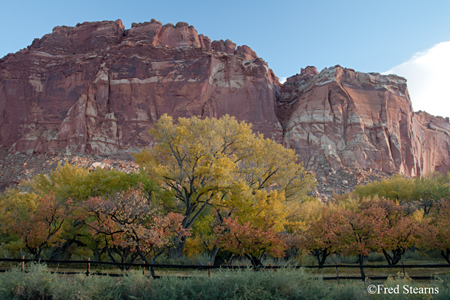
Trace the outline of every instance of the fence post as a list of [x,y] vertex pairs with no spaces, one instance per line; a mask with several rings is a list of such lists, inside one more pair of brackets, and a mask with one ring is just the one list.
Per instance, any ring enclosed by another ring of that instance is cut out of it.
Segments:
[[335,270],[336,268],[336,274],[337,282],[339,285],[339,275],[338,268],[338,264],[336,261],[335,266],[336,264]]
[[208,277],[211,277],[211,267],[210,269],[211,264],[212,263],[208,262]]
[[24,270],[25,260],[24,262],[25,257],[26,256],[22,255],[21,268],[22,273]]
[[404,262],[402,262],[402,269],[403,275],[405,278],[406,274],[405,273]]
[[90,258],[87,258],[87,270],[86,275],[89,276],[90,274]]

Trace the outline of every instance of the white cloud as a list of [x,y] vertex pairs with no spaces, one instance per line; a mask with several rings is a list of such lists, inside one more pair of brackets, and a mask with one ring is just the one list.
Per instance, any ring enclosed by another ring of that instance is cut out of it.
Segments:
[[282,85],[287,79],[287,77],[283,77],[279,78],[279,80]]
[[445,117],[450,117],[450,93],[447,87],[450,85],[450,41],[440,43],[423,52],[416,53],[411,59],[404,63],[399,65],[384,73],[385,74],[395,74],[407,78],[408,87],[414,111],[423,110],[433,115],[437,115]]

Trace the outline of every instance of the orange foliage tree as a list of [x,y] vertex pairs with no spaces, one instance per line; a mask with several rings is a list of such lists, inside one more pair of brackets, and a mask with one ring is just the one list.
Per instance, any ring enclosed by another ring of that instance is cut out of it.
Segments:
[[333,222],[333,227],[330,229],[333,233],[333,242],[338,251],[345,255],[356,255],[358,258],[362,278],[365,279],[365,275],[363,267],[363,262],[364,256],[368,256],[370,251],[379,251],[385,246],[383,242],[383,237],[388,227],[387,214],[385,209],[375,202],[363,200],[361,208],[355,209],[344,209],[340,214],[336,215],[335,223]]
[[364,256],[368,255],[370,251],[382,251],[389,265],[395,265],[408,248],[414,245],[419,223],[413,220],[417,214],[410,215],[406,208],[393,200],[376,198],[365,199],[346,208],[338,205],[327,205],[322,208],[321,216],[316,220],[311,221],[309,225],[297,235],[296,241],[298,245],[316,257],[320,267],[324,264],[327,256],[339,252],[345,255],[357,255],[360,264],[362,265]]
[[257,268],[262,267],[261,259],[264,254],[268,254],[274,257],[284,257],[284,252],[288,247],[286,243],[285,238],[282,234],[276,233],[273,229],[274,224],[269,222],[265,223],[262,228],[250,225],[250,221],[243,224],[238,223],[238,218],[229,218],[224,218],[222,223],[214,229],[217,236],[216,244],[221,248],[239,255],[242,255],[249,259],[253,266]]
[[[183,219],[182,215],[175,213],[169,213],[165,215],[154,205],[152,204],[151,199],[144,197],[141,189],[130,189],[130,190],[116,194],[106,199],[98,197],[91,197],[83,203],[83,209],[81,214],[81,218],[85,219],[87,225],[90,229],[91,234],[102,238],[108,255],[112,261],[117,262],[115,255],[119,255],[121,264],[126,262],[133,263],[138,256],[147,263],[150,263],[147,257],[153,257],[153,261],[169,247],[173,244],[175,237],[179,235],[188,235],[187,231],[182,229],[181,223]],[[87,219],[85,215],[87,211]]]
[[59,202],[55,200],[55,193],[49,192],[48,194],[38,199],[35,204],[35,207],[20,207],[13,212],[15,221],[10,224],[10,228],[11,232],[17,235],[21,239],[25,246],[36,259],[39,260],[43,250],[63,242],[60,236],[62,232],[62,227],[68,218],[73,207],[70,199],[63,202]]
[[421,225],[418,236],[418,247],[427,250],[433,250],[435,249],[440,250],[441,254],[446,261],[450,264],[450,200],[442,200],[440,204],[435,206],[431,211],[431,217],[427,218]]
[[327,205],[322,208],[321,214],[319,218],[311,221],[311,224],[292,237],[290,245],[307,251],[311,254],[316,257],[319,267],[323,266],[327,257],[337,251],[337,237],[334,231],[334,227],[336,226],[335,218],[340,212],[335,210],[331,210]]
[[362,206],[369,209],[374,205],[382,207],[385,211],[387,217],[386,221],[387,221],[385,230],[380,237],[382,240],[382,244],[381,249],[389,265],[394,265],[398,263],[406,250],[414,245],[415,239],[415,235],[417,234],[418,224],[412,220],[412,216],[408,216],[408,210],[399,203],[388,199],[373,199],[373,202],[364,202]]

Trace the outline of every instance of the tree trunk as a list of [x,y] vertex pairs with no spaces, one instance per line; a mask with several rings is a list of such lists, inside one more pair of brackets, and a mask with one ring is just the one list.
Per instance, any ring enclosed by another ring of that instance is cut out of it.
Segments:
[[447,248],[446,251],[442,250],[441,249],[441,254],[450,265],[450,248]]
[[366,279],[365,272],[363,266],[363,259],[364,259],[363,255],[359,255],[359,259],[360,269],[362,280],[363,281],[365,282],[365,277]]
[[166,249],[163,249],[154,256],[150,264],[146,257],[142,252],[139,247],[136,248],[137,252],[140,257],[147,265],[151,265],[150,269],[151,275],[154,278],[156,278],[154,264],[156,264],[156,261],[158,257],[162,254],[163,254]]
[[211,265],[214,265],[215,263],[215,259],[217,254],[219,250],[220,249],[216,246],[214,246],[212,250],[210,252],[209,257],[209,261]]
[[326,259],[327,258],[329,254],[327,250],[319,249],[321,250],[315,250],[313,251],[313,255],[316,256],[319,266],[319,268],[322,268],[325,263]]
[[255,271],[258,271],[259,269],[264,267],[260,259],[261,258],[256,257],[246,254],[244,255],[251,261],[252,265],[253,266]]
[[219,249],[215,256],[214,262],[213,266],[218,266],[231,265],[233,260],[235,257],[233,253],[229,251],[223,251]]
[[388,265],[395,265],[401,260],[401,256],[405,253],[405,250],[399,249],[392,250],[392,256],[386,251],[383,248],[383,253],[388,263]]
[[389,254],[388,252],[383,249],[384,250],[382,250],[385,257],[387,261],[388,265],[392,265],[392,258]]
[[[80,247],[84,247],[87,246],[86,244],[74,238],[75,239],[69,239],[66,241],[60,246],[53,250],[50,256],[50,260],[55,259],[61,259],[61,257],[65,254],[66,250],[74,244]],[[71,258],[69,255],[69,259]],[[98,260],[100,260],[99,257]]]
[[183,252],[184,247],[187,237],[185,236],[184,236],[177,238],[177,240],[175,242],[176,247],[169,249],[169,256],[168,254],[169,259],[177,259],[181,257]]

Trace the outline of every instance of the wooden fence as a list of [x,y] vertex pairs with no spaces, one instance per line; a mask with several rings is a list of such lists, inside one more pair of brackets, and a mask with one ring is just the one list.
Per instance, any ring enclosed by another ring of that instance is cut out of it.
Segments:
[[[30,262],[36,262],[50,264],[75,264],[84,265],[86,269],[85,273],[87,276],[92,275],[125,276],[122,274],[114,274],[91,272],[91,265],[110,265],[119,266],[120,268],[127,267],[138,267],[142,268],[144,275],[146,269],[152,268],[153,269],[184,269],[207,270],[209,278],[211,275],[211,270],[218,269],[247,269],[252,267],[246,266],[213,266],[208,263],[208,265],[183,265],[161,264],[130,263],[120,263],[110,262],[92,261],[88,258],[87,260],[44,260],[26,259],[23,257],[20,259],[0,258],[0,262],[19,262],[23,272],[25,268],[25,263]],[[323,280],[333,280],[348,279],[365,280],[361,277],[357,276],[339,276],[339,268],[356,268],[360,269],[361,265],[339,264],[337,263],[333,265],[325,265],[321,267],[314,265],[303,265],[289,266],[288,268],[301,269],[299,268],[317,269],[334,268],[336,272],[336,276],[322,276]],[[398,265],[363,265],[363,269],[374,269],[378,268],[397,269],[401,269],[403,276],[406,274],[404,269],[413,268],[422,268],[426,269],[433,268],[450,268],[450,264],[423,264],[407,265],[402,264]],[[434,278],[434,276],[408,276],[412,279],[419,280],[430,280]],[[273,266],[269,265],[262,268],[262,270],[273,270],[286,268],[282,266]],[[388,278],[388,276],[366,276],[372,280],[384,280]],[[80,272],[53,272],[51,273],[64,274],[80,274]],[[0,270],[0,272],[4,272],[7,270]],[[160,276],[153,276],[156,278],[160,278]]]

